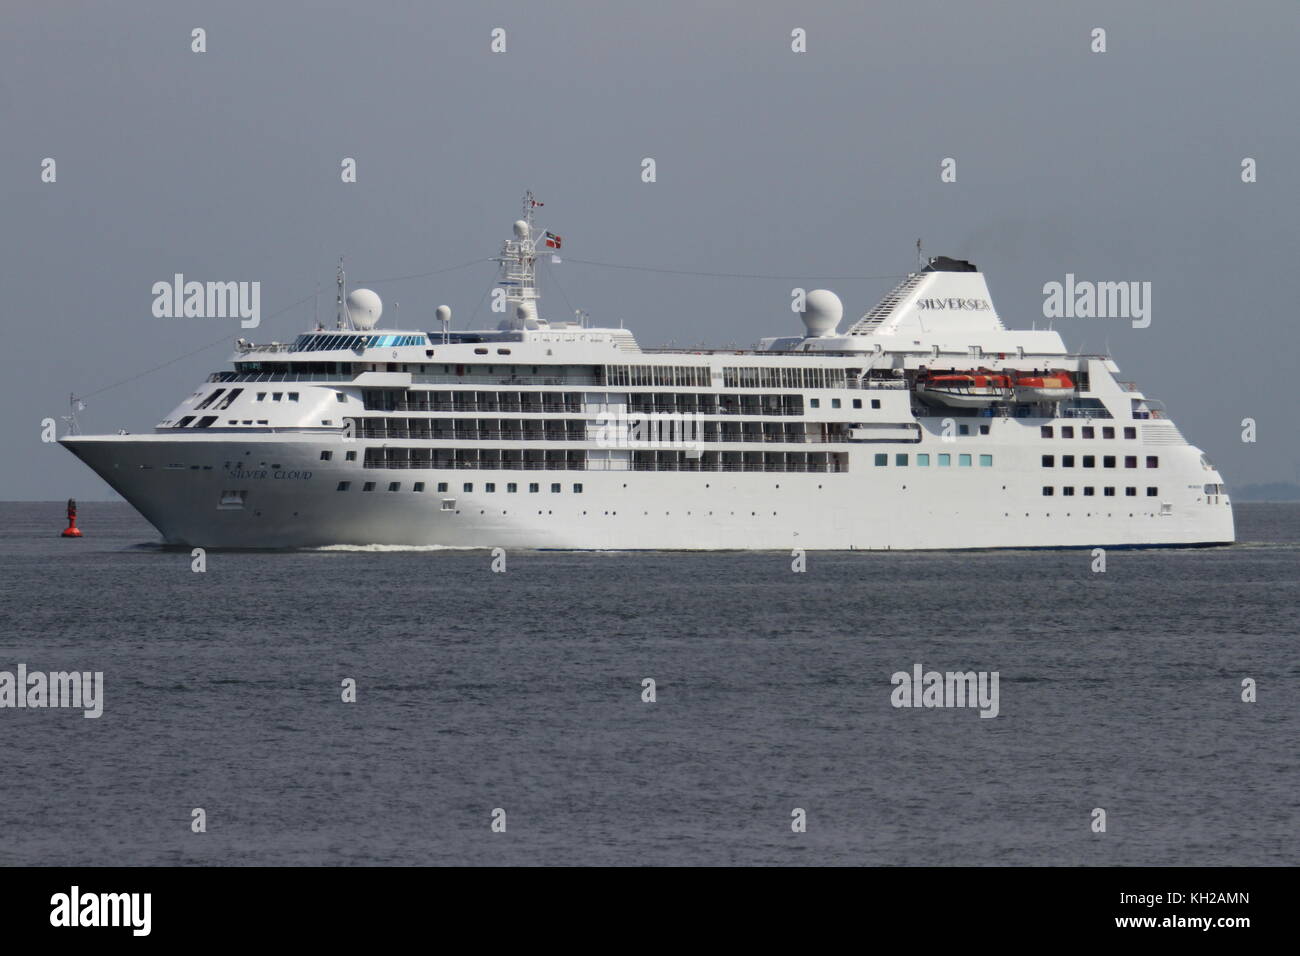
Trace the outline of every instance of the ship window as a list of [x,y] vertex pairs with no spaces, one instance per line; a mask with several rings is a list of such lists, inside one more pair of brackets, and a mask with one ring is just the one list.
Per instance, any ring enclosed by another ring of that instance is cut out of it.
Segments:
[[284,393],[280,392],[274,392],[272,398],[273,401],[278,402],[282,401]]
[[345,453],[345,461],[356,461],[356,451],[349,451]]
[[468,482],[463,484],[463,493],[473,493],[473,484]]
[[895,455],[895,466],[907,466],[909,456],[905,453],[899,453]]
[[375,487],[375,482],[369,481],[364,483],[362,488],[363,492],[372,492]]
[[886,466],[888,462],[888,455],[884,453],[879,453],[874,455],[874,463],[876,467]]
[[876,409],[881,408],[881,401],[878,399],[871,399],[871,408]]
[[1110,497],[1115,495],[1115,487],[1105,487],[1103,490],[1104,496]]
[[583,493],[583,483],[575,483],[573,486],[573,493]]
[[1054,488],[1051,486],[1043,486],[1042,491],[1043,496],[1054,496]]
[[217,416],[206,416],[198,420],[196,427],[201,428],[205,428],[209,427],[217,420]]
[[1095,488],[1092,486],[1085,486],[1083,490],[1084,496],[1095,496]]
[[267,393],[265,392],[258,392],[257,394],[256,401],[260,402],[265,400]]
[[971,454],[959,454],[959,467],[970,467],[972,464],[972,458]]
[[1085,439],[1091,439],[1095,438],[1095,428],[1091,426],[1083,426],[1081,429],[1081,437]]
[[1147,487],[1146,492],[1147,496],[1154,497],[1158,495],[1158,488],[1154,487]]
[[948,467],[951,463],[951,455],[947,453],[942,453],[938,455],[938,465],[941,467]]
[[[1146,456],[1146,468],[1157,468],[1159,463],[1158,456]],[[204,427],[201,424],[200,427]]]
[[476,348],[473,352],[477,355],[484,355],[488,354],[488,349],[484,348]]
[[833,398],[831,401],[832,407],[837,409],[841,407],[841,400],[837,398]]
[[969,426],[965,424],[961,424],[959,427],[959,435],[969,435]]
[[1074,486],[1066,486],[1062,488],[1062,494],[1065,496],[1074,496]]
[[288,400],[295,402],[299,401],[299,393],[295,392],[289,392],[288,395]]
[[538,493],[540,490],[540,483],[529,483],[529,493]]
[[1136,427],[1124,427],[1124,439],[1136,439]]
[[1055,458],[1054,455],[1041,455],[1041,463],[1042,467],[1054,467]]
[[1085,455],[1082,460],[1083,460],[1083,468],[1095,468],[1095,456],[1091,455]]
[[448,490],[448,482],[438,482],[437,485],[437,491],[440,493],[446,493]]
[[350,481],[340,481],[335,489],[338,491],[348,491],[350,488]]
[[927,453],[919,453],[916,457],[916,463],[918,467],[928,467],[930,464],[930,455]]
[[512,482],[507,484],[506,489],[507,493],[516,493],[518,489],[517,483]]
[[332,458],[332,451],[325,450],[320,453],[320,460],[325,461],[330,461]]
[[496,489],[496,485],[492,482],[487,482],[489,483],[485,483],[485,492],[490,493],[494,493]]
[[561,484],[557,482],[551,484],[550,489],[551,493],[560,493],[561,489]]
[[419,493],[425,491],[425,482],[414,482],[412,491]]
[[1125,468],[1137,468],[1137,456],[1125,456]]
[[981,454],[979,461],[981,467],[991,467],[993,462],[992,455],[990,454]]
[[1065,439],[1074,439],[1074,426],[1062,426],[1061,431],[1061,437]]
[[862,399],[853,399],[853,409],[861,409],[862,405]]
[[1116,468],[1116,456],[1103,456],[1103,467],[1108,468]]
[[441,502],[441,511],[452,511],[455,506],[455,499],[443,499]]
[[1075,456],[1071,455],[1064,455],[1062,458],[1062,467],[1075,467]]
[[336,392],[336,399],[338,403],[346,403],[346,396],[340,392]]
[[1110,426],[1105,426],[1102,430],[1104,440],[1105,439],[1115,439],[1115,428]]
[[1138,490],[1134,487],[1126,487],[1125,492],[1125,496],[1136,496]]
[[815,408],[820,408],[820,399],[816,398],[810,399],[810,407]]
[[400,490],[400,482],[390,482],[388,486],[388,492],[396,492]]
[[196,416],[186,416],[179,420],[179,421],[175,427],[180,428],[188,427],[195,417]]
[[979,433],[982,435],[988,435],[990,430],[989,425],[979,425]]
[[1040,426],[1040,437],[1045,438],[1053,438],[1053,426]]

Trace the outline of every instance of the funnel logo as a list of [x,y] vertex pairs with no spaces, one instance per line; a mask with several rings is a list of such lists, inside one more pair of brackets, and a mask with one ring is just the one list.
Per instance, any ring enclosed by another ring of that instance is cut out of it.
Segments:
[[155,296],[152,308],[153,316],[160,318],[240,318],[242,328],[256,328],[260,323],[260,282],[211,282],[185,281],[183,274],[177,273],[171,282],[161,281],[154,283],[151,292]]
[[936,311],[959,311],[963,310],[980,311],[990,310],[991,306],[987,300],[976,298],[926,298],[917,300],[916,304],[918,309]]

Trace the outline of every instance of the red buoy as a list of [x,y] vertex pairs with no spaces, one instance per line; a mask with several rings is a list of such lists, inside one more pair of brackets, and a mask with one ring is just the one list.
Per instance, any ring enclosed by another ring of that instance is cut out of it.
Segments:
[[74,538],[83,536],[81,530],[76,527],[76,503],[74,499],[69,499],[67,505],[67,511],[68,527],[62,531],[61,536],[65,538]]

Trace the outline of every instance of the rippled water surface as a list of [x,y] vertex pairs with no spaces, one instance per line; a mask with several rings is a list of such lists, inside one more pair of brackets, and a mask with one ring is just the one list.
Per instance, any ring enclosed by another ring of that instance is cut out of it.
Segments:
[[[781,553],[511,553],[500,575],[484,550],[336,549],[281,553],[209,552],[206,574],[192,573],[189,552],[159,549],[155,532],[126,505],[82,503],[83,540],[61,541],[62,503],[0,503],[1,669],[103,671],[105,713],[94,721],[73,710],[0,709],[0,862],[7,864],[724,864],[1298,864],[1300,679],[1297,614],[1300,505],[1238,505],[1238,547],[1110,552],[1100,575],[1087,551],[810,554],[804,575]],[[894,709],[890,675],[919,663],[927,670],[998,671],[1000,715],[982,720],[973,709]],[[208,833],[190,832],[194,807],[207,811]],[[1090,832],[1091,811],[1107,810],[1107,833]],[[791,832],[794,807],[807,810],[807,833]],[[1243,678],[1257,681],[1258,702],[1241,702]],[[493,808],[506,810],[507,832],[490,832]],[[341,702],[343,679],[356,679],[358,702]],[[657,702],[642,703],[642,679],[656,681]]]

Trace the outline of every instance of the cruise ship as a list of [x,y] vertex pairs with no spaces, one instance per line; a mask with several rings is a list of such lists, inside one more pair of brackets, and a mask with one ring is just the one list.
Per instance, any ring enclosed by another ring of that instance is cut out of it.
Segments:
[[841,300],[827,289],[805,295],[797,334],[765,338],[749,350],[642,348],[630,330],[542,318],[536,276],[539,257],[554,255],[562,240],[536,227],[531,193],[499,255],[495,328],[451,332],[449,309],[438,307],[439,330],[383,329],[380,297],[368,289],[349,289],[340,268],[336,328],[307,331],[290,344],[238,342],[230,370],[215,372],[147,434],[67,435],[60,441],[151,522],[168,545],[238,548],[373,545],[548,549],[959,549],[1224,545],[1235,540],[1231,503],[1215,466],[1108,356],[1069,353],[1056,330],[1007,328],[976,265],[947,257],[932,257],[844,330]]

